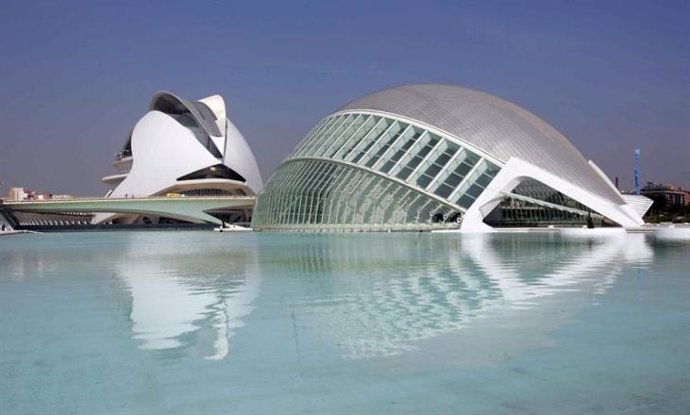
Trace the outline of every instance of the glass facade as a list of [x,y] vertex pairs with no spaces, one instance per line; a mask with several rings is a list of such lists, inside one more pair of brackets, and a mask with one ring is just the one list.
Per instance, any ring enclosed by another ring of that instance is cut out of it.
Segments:
[[534,179],[527,179],[519,184],[486,218],[484,222],[494,227],[542,227],[551,225],[558,226],[583,226],[587,224],[588,217],[591,216],[595,226],[613,225],[607,222],[603,216],[569,197]]
[[408,122],[382,115],[356,112],[347,112],[333,115],[322,120],[297,147],[293,153],[277,170],[259,195],[254,213],[252,225],[256,230],[365,230],[426,229],[459,227],[463,214],[499,171],[500,167],[453,139],[440,135]]

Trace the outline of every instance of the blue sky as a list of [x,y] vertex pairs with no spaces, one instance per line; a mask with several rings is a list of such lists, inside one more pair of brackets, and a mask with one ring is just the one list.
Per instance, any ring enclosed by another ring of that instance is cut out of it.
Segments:
[[0,115],[0,193],[13,184],[36,190],[81,195],[102,195],[107,190],[99,178],[113,172],[110,163],[136,121],[145,113],[152,93],[165,89],[193,100],[216,93],[224,95],[232,118],[255,151],[265,179],[316,121],[349,101],[376,90],[407,83],[446,83],[471,87],[513,101],[540,116],[570,138],[581,151],[627,188],[633,187],[634,148],[643,148],[643,181],[674,182],[690,188],[690,2],[684,1],[552,1],[328,2],[119,2],[3,1],[0,16],[0,98],[3,106]]

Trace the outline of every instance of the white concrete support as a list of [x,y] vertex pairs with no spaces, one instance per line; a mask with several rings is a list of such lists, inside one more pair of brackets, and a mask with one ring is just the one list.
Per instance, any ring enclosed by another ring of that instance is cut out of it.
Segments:
[[558,191],[595,211],[625,228],[635,228],[645,224],[638,214],[630,205],[618,205],[560,177],[546,171],[530,163],[516,157],[511,157],[485,190],[479,196],[467,211],[464,217],[461,230],[468,232],[489,232],[493,229],[483,222],[484,217],[500,203],[504,196],[504,192],[510,192],[521,182],[529,178],[534,179]]

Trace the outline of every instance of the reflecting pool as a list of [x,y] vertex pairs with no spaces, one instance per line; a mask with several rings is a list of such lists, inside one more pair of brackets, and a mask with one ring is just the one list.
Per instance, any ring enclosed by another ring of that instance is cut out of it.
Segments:
[[78,414],[302,413],[625,414],[690,414],[690,242],[663,242],[642,234],[596,239],[570,239],[554,234],[467,235],[416,233],[364,234],[286,234],[187,232],[113,232],[23,235],[0,238],[0,414]]

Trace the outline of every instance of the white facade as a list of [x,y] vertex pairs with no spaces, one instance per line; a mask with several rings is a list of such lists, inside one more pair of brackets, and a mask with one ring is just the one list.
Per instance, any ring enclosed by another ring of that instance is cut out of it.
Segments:
[[[111,187],[107,198],[135,198],[166,195],[171,193],[175,196],[254,196],[261,188],[263,183],[254,155],[242,135],[228,117],[224,100],[221,96],[215,95],[196,101],[188,101],[167,92],[158,92],[152,99],[148,111],[135,125],[129,138],[113,164],[118,173],[102,178]],[[95,219],[96,223],[112,220],[130,223],[139,220],[137,215],[118,215],[98,214]],[[204,221],[206,214],[199,214],[198,221]]]

